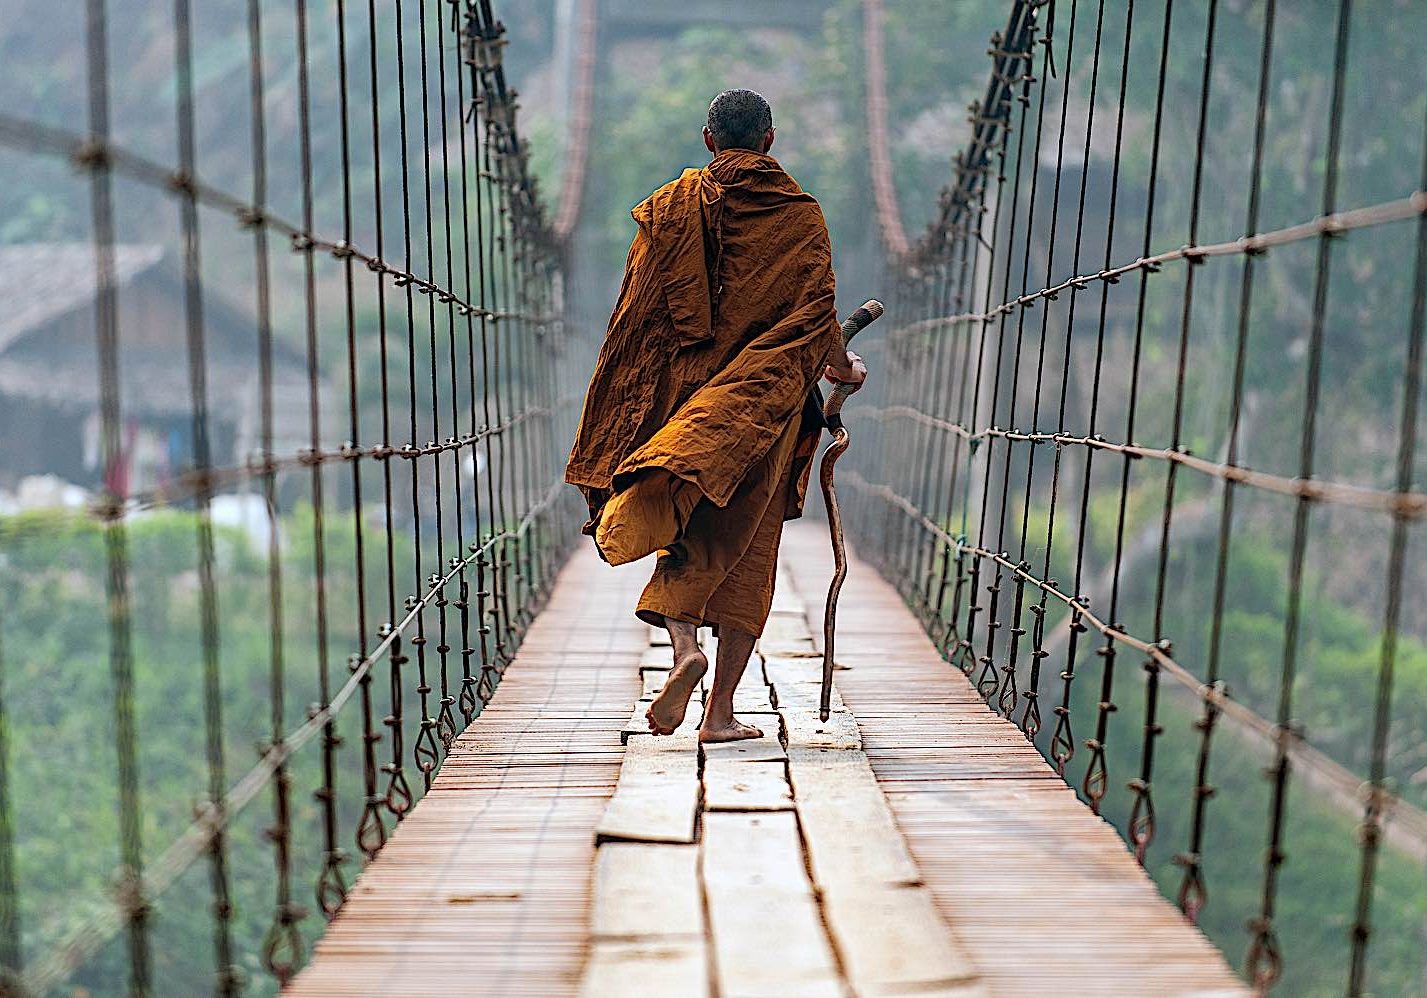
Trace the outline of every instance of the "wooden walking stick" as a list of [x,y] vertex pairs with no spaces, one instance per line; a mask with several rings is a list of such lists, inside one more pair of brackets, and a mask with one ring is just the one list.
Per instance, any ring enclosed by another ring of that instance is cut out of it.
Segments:
[[[835,633],[836,605],[846,573],[845,543],[839,508],[834,489],[834,466],[839,457],[848,449],[850,438],[840,416],[845,400],[861,386],[848,383],[839,383],[832,390],[824,406],[824,416],[834,438],[821,459],[819,478],[827,510],[834,557],[835,569],[826,600],[823,637],[824,643],[820,708],[820,719],[825,722],[830,716]],[[841,324],[844,347],[863,329],[883,314],[883,305],[875,299],[866,302]]]

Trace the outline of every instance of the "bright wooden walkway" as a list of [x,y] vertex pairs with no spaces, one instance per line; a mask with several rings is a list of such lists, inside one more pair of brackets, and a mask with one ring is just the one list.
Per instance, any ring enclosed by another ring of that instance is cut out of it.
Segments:
[[457,741],[426,798],[398,828],[378,858],[360,875],[346,904],[317,946],[313,961],[286,992],[293,995],[560,995],[575,993],[586,956],[595,827],[619,776],[622,753],[618,733],[641,689],[635,663],[648,641],[648,629],[629,612],[646,578],[639,568],[610,570],[583,544],[561,575],[544,613],[535,621],[488,708]]
[[[1217,950],[1164,899],[1109,824],[1091,813],[1012,724],[990,710],[967,678],[944,662],[892,587],[869,566],[853,558],[838,610],[837,686],[858,720],[869,760],[938,909],[967,947],[988,990],[995,995],[1111,996],[1248,995],[1248,991]],[[832,563],[825,529],[790,529],[782,550],[796,592],[819,622]]]
[[891,588],[855,561],[840,611],[838,697],[829,723],[816,721],[818,664],[808,620],[818,627],[829,565],[824,527],[790,524],[774,617],[737,697],[741,716],[765,729],[765,739],[699,750],[696,710],[672,739],[641,735],[643,710],[668,670],[669,648],[629,614],[646,566],[611,571],[585,549],[575,556],[486,712],[461,739],[430,793],[365,873],[290,993],[304,995],[547,995],[790,998],[802,995],[1246,995],[1216,950],[1162,899],[1109,826],[1089,813],[1012,727],[989,711],[963,677],[942,662]]
[[592,953],[581,991],[590,998],[614,995],[749,998],[902,994],[981,997],[977,973],[937,911],[898,830],[862,749],[856,721],[839,699],[828,722],[818,721],[821,661],[816,655],[803,608],[785,580],[771,620],[734,701],[740,717],[765,731],[762,739],[699,747],[695,715],[670,739],[641,734],[648,698],[658,691],[670,665],[667,639],[654,632],[643,672],[646,694],[631,716],[625,760],[617,790],[599,826]]

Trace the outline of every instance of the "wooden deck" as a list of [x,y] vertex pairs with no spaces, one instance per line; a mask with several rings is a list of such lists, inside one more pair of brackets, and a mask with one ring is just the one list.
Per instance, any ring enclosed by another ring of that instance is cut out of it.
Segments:
[[611,571],[585,549],[574,558],[487,711],[460,740],[430,793],[362,877],[291,994],[683,996],[1006,995],[1246,995],[1216,950],[1162,899],[1111,828],[1084,808],[1013,728],[990,712],[964,678],[943,663],[891,588],[854,561],[840,614],[838,691],[829,723],[816,720],[819,660],[813,640],[830,565],[823,527],[790,525],[774,616],[737,696],[741,717],[764,728],[765,739],[702,749],[696,739],[698,704],[675,737],[656,739],[643,732],[642,713],[669,668],[667,641],[630,614],[646,566]]
[[[1091,813],[1012,724],[990,710],[967,678],[944,662],[892,587],[854,557],[838,610],[837,687],[858,720],[869,761],[938,909],[964,941],[988,990],[995,995],[1245,995],[1249,992],[1218,951],[1164,899],[1109,824]],[[789,530],[783,551],[795,592],[819,617],[832,564],[825,528]]]
[[635,663],[648,641],[648,629],[629,612],[645,579],[639,568],[611,570],[584,544],[562,572],[546,609],[532,627],[488,708],[458,740],[431,790],[358,879],[343,909],[318,944],[312,962],[285,993],[293,995],[563,995],[576,993],[586,955],[595,829],[618,778],[623,754],[618,733],[641,689]]
[[937,911],[896,827],[862,747],[855,718],[839,700],[826,724],[818,720],[821,660],[816,656],[803,607],[787,583],[735,699],[741,718],[763,729],[762,739],[699,747],[694,716],[670,739],[641,734],[643,713],[669,667],[667,643],[656,631],[642,670],[646,695],[634,709],[620,782],[599,827],[592,954],[581,989],[587,998],[616,995],[751,998],[899,994],[981,996],[976,971]]

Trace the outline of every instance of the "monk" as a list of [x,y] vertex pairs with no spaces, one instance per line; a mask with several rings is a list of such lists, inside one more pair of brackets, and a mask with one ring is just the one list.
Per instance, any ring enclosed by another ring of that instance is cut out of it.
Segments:
[[718,637],[716,667],[698,737],[708,743],[759,737],[763,732],[734,718],[732,698],[770,611],[782,521],[801,515],[811,465],[822,428],[817,378],[861,384],[867,371],[860,357],[844,349],[836,316],[829,236],[819,204],[768,154],[775,137],[771,109],[761,95],[742,89],[722,92],[711,103],[702,136],[714,159],[657,190],[631,212],[638,228],[626,262],[624,279],[591,381],[565,478],[584,494],[591,516],[584,529],[607,562],[617,566],[658,552],[653,574],[634,611],[641,620],[669,630],[674,662],[663,690],[646,713],[653,734],[669,735],[682,723],[688,702],[710,664],[697,644],[696,627],[709,625]]

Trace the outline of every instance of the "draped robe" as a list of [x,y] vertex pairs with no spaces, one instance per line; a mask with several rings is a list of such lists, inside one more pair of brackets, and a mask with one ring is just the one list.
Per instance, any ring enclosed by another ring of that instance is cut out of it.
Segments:
[[717,626],[721,621],[758,632],[766,617],[781,522],[801,514],[812,456],[823,424],[809,398],[829,356],[840,347],[829,240],[821,209],[771,157],[748,150],[724,150],[704,169],[689,169],[632,210],[638,227],[610,325],[593,374],[565,477],[585,495],[591,516],[585,527],[608,562],[621,563],[661,549],[661,558],[638,612],[653,623],[661,615]]

